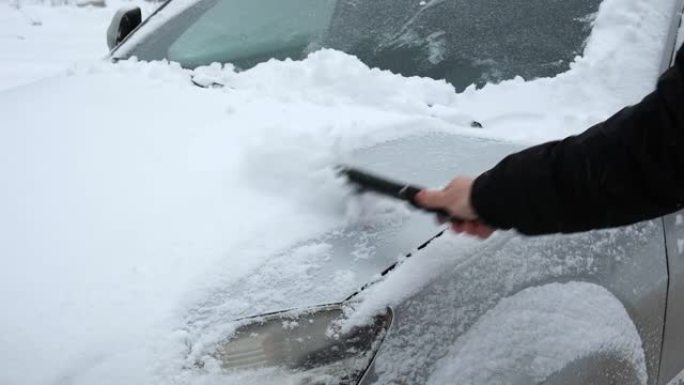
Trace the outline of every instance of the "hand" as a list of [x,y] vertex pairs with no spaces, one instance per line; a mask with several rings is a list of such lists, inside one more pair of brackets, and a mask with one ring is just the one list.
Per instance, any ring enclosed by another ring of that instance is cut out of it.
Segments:
[[458,233],[464,233],[484,239],[488,238],[495,230],[481,222],[471,204],[470,199],[473,179],[465,177],[455,177],[443,190],[422,190],[416,196],[416,203],[426,208],[435,209],[443,209],[453,216],[462,219],[462,222],[451,224],[452,230]]

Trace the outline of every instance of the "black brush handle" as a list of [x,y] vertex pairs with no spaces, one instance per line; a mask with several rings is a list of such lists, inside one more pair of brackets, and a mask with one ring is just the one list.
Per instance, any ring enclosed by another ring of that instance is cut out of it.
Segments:
[[340,167],[340,173],[346,176],[350,182],[363,189],[405,201],[412,205],[413,207],[423,211],[437,215],[453,223],[460,223],[464,220],[452,216],[446,211],[442,209],[432,209],[423,207],[416,202],[415,197],[423,188],[416,186],[391,180],[386,178],[375,175],[364,170],[350,167]]

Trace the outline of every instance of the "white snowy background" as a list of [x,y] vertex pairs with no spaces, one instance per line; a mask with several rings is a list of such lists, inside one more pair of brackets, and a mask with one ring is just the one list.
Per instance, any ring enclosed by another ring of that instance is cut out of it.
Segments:
[[108,53],[105,36],[105,32],[111,19],[118,7],[128,4],[136,4],[142,7],[145,16],[150,14],[157,4],[139,0],[132,2],[121,0],[109,0],[106,7],[84,6],[77,6],[76,0],[1,0],[0,5],[0,89],[7,89],[61,73],[75,63],[102,58]]
[[[271,62],[238,74],[230,66],[205,68],[193,74],[168,63],[125,62],[115,65],[99,60],[106,55],[105,30],[117,7],[131,2],[112,0],[103,8],[66,3],[0,0],[0,88],[5,111],[18,111],[3,117],[0,126],[23,126],[36,144],[27,151],[18,135],[3,131],[2,153],[24,163],[0,162],[0,176],[20,182],[2,188],[0,208],[0,309],[0,384],[133,384],[194,382],[175,372],[182,364],[185,335],[175,327],[185,308],[210,287],[242,278],[257,268],[268,254],[334,228],[348,218],[332,177],[321,170],[337,155],[339,142],[348,146],[406,135],[409,125],[533,144],[575,133],[644,96],[652,87],[659,70],[651,58],[660,52],[672,0],[606,0],[600,9],[584,54],[573,63],[569,71],[554,78],[526,81],[520,78],[456,94],[448,84],[428,79],[409,79],[368,68],[354,58],[334,51],[321,51],[301,62]],[[501,302],[476,325],[445,358],[432,380],[435,385],[456,378],[477,383],[478,368],[489,356],[508,365],[519,347],[534,349],[535,334],[517,333],[514,321],[562,323],[576,332],[550,344],[563,343],[568,354],[592,347],[571,344],[584,332],[598,332],[643,365],[639,337],[621,305],[604,290],[587,284],[534,288]],[[163,115],[141,112],[133,117],[146,123],[147,130],[128,132],[140,142],[128,145],[126,157],[115,152],[119,135],[96,137],[79,121],[101,121],[104,128],[121,128],[109,121],[108,98],[128,99],[128,95],[103,92],[124,85],[141,92],[120,105],[121,110],[140,111],[180,111],[192,106],[196,113]],[[592,314],[591,323],[605,327],[588,331],[576,316],[585,309],[567,297],[568,306],[558,310],[550,299],[570,293],[577,298],[591,297],[604,313]],[[325,244],[314,250],[300,250],[287,272],[263,272],[264,277],[310,272],[325,252]],[[427,273],[412,272],[410,289],[389,281],[384,289],[396,299],[427,282],[440,268],[439,263]],[[192,74],[220,78],[232,91],[210,94],[189,84]],[[258,309],[257,301],[278,294],[257,279],[265,293],[250,292],[230,303],[236,309]],[[69,119],[74,125],[46,133],[30,127],[45,127],[60,119]],[[357,287],[350,272],[338,271],[337,284]],[[305,180],[301,187],[282,188],[281,177]],[[475,131],[462,124],[474,117],[488,129]],[[65,150],[82,141],[87,144],[77,157]],[[183,142],[190,127],[199,128],[192,143]],[[96,108],[81,112],[79,104],[94,99]],[[22,173],[30,168],[40,180],[22,180]],[[269,206],[269,212],[250,212],[252,205]],[[138,1],[147,16],[156,5]],[[535,304],[533,320],[521,309]],[[281,118],[265,117],[264,110],[279,112]],[[111,206],[102,207],[103,197],[114,197]],[[42,78],[52,78],[35,87],[25,86]],[[230,258],[233,250],[240,250],[240,259]],[[270,171],[274,163],[281,167],[279,174]],[[501,318],[512,320],[508,325],[496,323]],[[162,136],[166,145],[154,146]],[[151,206],[145,196],[156,196]],[[306,196],[314,188],[318,196]]]

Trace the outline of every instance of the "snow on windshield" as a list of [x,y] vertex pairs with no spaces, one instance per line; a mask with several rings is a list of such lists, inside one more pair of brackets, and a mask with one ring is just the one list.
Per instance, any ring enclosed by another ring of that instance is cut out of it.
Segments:
[[[339,268],[324,287],[308,286],[328,257],[329,243],[298,244],[346,226],[399,222],[408,214],[403,206],[370,200],[373,215],[361,216],[330,167],[360,147],[419,132],[444,131],[531,143],[575,133],[645,95],[653,86],[673,0],[606,0],[601,6],[584,53],[562,75],[530,81],[516,79],[457,94],[447,82],[399,76],[369,68],[351,56],[328,50],[316,52],[304,61],[270,61],[242,73],[220,65],[189,72],[174,64],[130,61],[79,66],[69,71],[71,76],[4,93],[0,175],[9,182],[0,194],[0,240],[2,260],[0,303],[3,308],[0,337],[1,384],[107,384],[192,383],[195,379],[186,375],[188,349],[211,342],[227,328],[215,314],[236,316],[271,310],[273,306],[305,304],[352,291],[360,283],[352,269]],[[411,285],[377,286],[378,298],[404,298],[436,276],[445,260],[433,260],[433,266],[413,271]],[[226,88],[209,91],[192,86],[192,80],[218,80]],[[471,240],[456,238],[450,245],[467,249],[474,247]],[[272,282],[288,282],[291,291],[285,293]],[[610,305],[610,316],[622,317],[619,306]],[[359,245],[357,259],[363,262],[367,245]],[[468,127],[472,119],[483,123],[481,130]],[[435,35],[434,58],[439,59],[439,38]],[[241,286],[245,292],[225,292],[224,288]],[[491,314],[507,311],[506,301]],[[485,319],[473,335],[488,327]],[[274,263],[265,269],[258,269],[267,261]],[[583,286],[580,293],[597,291]],[[74,97],[66,105],[62,95]],[[40,97],[40,113],[33,107]],[[287,293],[305,293],[293,299]],[[523,298],[534,299],[536,291]]]
[[[487,129],[472,134],[487,137],[511,140],[530,144],[574,134],[596,123],[625,106],[637,102],[653,88],[660,70],[659,63],[673,5],[673,0],[658,0],[654,2],[634,0],[624,4],[606,0],[602,4],[592,23],[593,27],[583,54],[570,63],[570,70],[554,77],[526,81],[520,77],[497,84],[488,84],[482,90],[471,86],[450,100],[436,103],[429,99],[424,102],[433,108],[423,107],[423,112],[448,123],[454,123],[461,127],[474,119]],[[297,83],[300,78],[274,81],[266,76],[272,67],[267,65],[256,68],[243,76],[235,76],[233,67],[229,65],[224,75],[249,87],[258,87],[263,91],[278,93],[311,93],[311,82]],[[360,88],[356,81],[344,81],[344,73],[330,73],[329,77],[332,83],[338,85],[344,94],[368,105],[381,104],[387,108],[388,102],[363,95],[368,92],[378,95],[375,81]],[[440,35],[438,31],[428,39],[431,57],[436,61],[440,55]],[[166,11],[170,16],[181,11],[184,7],[172,4]],[[297,68],[298,64],[292,65],[271,63],[271,65]],[[201,75],[206,71],[206,67],[197,70]],[[393,108],[401,109],[401,105],[392,105]],[[378,75],[378,79],[384,79],[386,75]],[[213,72],[222,72],[214,67]],[[354,72],[357,79],[362,76]],[[227,85],[233,86],[229,78]],[[418,88],[419,95],[425,94]],[[305,71],[300,68],[291,71]]]
[[216,62],[230,62],[245,70],[269,58],[284,58],[301,59],[314,50],[323,47],[340,50],[356,56],[368,65],[410,76],[422,76],[447,80],[459,91],[471,84],[483,85],[487,81],[509,79],[518,74],[528,79],[558,74],[565,71],[575,55],[579,54],[591,29],[591,15],[595,13],[601,1],[593,0],[548,3],[543,0],[510,0],[504,3],[486,0],[476,2],[460,0],[423,2],[387,0],[291,1],[257,0],[247,3],[228,0],[206,0],[172,18],[162,27],[156,30],[143,26],[136,36],[115,53],[120,59],[135,56],[146,61],[166,59],[178,62],[187,69]]

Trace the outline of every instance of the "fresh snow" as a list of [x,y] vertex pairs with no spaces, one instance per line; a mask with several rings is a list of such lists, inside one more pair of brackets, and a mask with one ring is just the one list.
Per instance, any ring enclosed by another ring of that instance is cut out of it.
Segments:
[[[582,58],[578,57],[568,72],[549,79],[515,79],[456,94],[446,82],[403,77],[367,67],[353,57],[326,49],[302,61],[269,61],[243,73],[219,64],[189,71],[165,62],[143,63],[132,60],[114,64],[96,60],[106,53],[105,29],[119,2],[102,9],[49,5],[0,1],[0,81],[3,121],[0,131],[0,177],[6,184],[0,192],[0,305],[4,309],[0,324],[0,384],[115,384],[190,383],[199,381],[180,369],[187,364],[188,340],[196,347],[216,339],[201,332],[222,333],[219,315],[248,315],[285,304],[306,304],[350,292],[366,279],[352,268],[335,270],[329,285],[308,286],[329,258],[327,241],[296,247],[302,242],[355,224],[380,227],[406,218],[404,207],[373,201],[376,217],[360,216],[328,166],[347,158],[353,149],[419,132],[444,131],[530,143],[574,134],[640,98],[652,89],[672,0],[604,0]],[[547,329],[515,328],[519,306],[538,303],[538,317],[563,322],[567,350],[559,359],[569,359],[593,348],[566,338],[580,333],[591,333],[573,313],[554,314],[554,298],[565,297],[569,308],[585,314],[588,306],[579,300],[590,294],[602,311],[589,316],[604,327],[601,337],[614,336],[613,347],[640,365],[644,362],[638,337],[619,302],[607,292],[590,285],[577,283],[534,288],[499,302],[452,350],[433,379],[452,374],[461,357],[499,345],[501,361],[475,362],[481,365],[515,365],[513,353]],[[410,284],[377,286],[375,299],[404,298],[422,286],[448,262],[434,258],[430,265],[412,270]],[[355,263],[366,263],[373,246],[367,242],[355,247]],[[194,81],[219,81],[226,88],[208,91],[191,85]],[[511,315],[510,323],[480,344],[478,338]],[[478,246],[473,240],[457,238],[449,244],[468,249]],[[541,363],[536,375],[547,375],[558,363]],[[288,283],[297,297],[288,299],[277,284]],[[14,87],[61,73],[67,74],[27,87]],[[245,289],[239,296],[222,290],[242,283]],[[468,128],[472,119],[483,123],[484,129]],[[259,269],[267,260],[279,268]]]
[[[51,0],[56,3],[53,7],[48,0],[0,0],[0,90],[27,84],[43,78],[61,74],[75,62],[91,62],[96,59],[105,57],[108,52],[106,41],[106,29],[117,8],[132,2],[124,0],[108,0],[109,6],[100,8],[92,6],[79,7],[67,4],[65,0]],[[150,14],[157,4],[138,0],[135,4],[142,7],[144,17]]]
[[684,383],[684,370],[681,372],[674,378],[669,382],[668,381],[668,385],[683,385]]
[[636,1],[606,0],[601,4],[583,55],[575,60],[569,71],[552,78],[539,79],[527,82],[520,78],[485,87],[481,90],[469,89],[459,95],[457,102],[460,109],[476,117],[486,128],[486,135],[529,143],[551,140],[575,134],[604,119],[624,106],[635,103],[652,90],[660,70],[658,66],[674,2],[669,0]]

